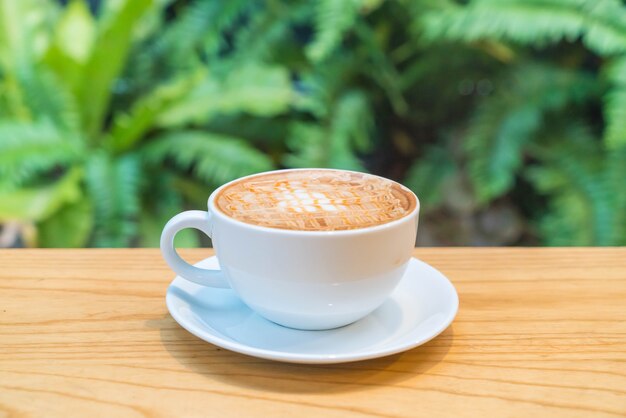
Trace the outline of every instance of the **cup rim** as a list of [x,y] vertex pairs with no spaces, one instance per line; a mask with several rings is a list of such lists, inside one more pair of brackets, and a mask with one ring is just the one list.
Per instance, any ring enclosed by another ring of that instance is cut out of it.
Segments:
[[[351,170],[328,168],[294,168],[292,169],[280,169],[256,173],[238,178],[224,184],[213,191],[209,196],[207,204],[210,216],[216,216],[229,223],[261,232],[289,235],[323,236],[350,235],[355,235],[383,230],[392,228],[404,222],[411,220],[420,211],[420,201],[416,194],[411,190],[398,182],[373,174],[360,172]],[[343,230],[323,231],[297,230],[267,227],[248,223],[238,220],[227,215],[215,206],[214,202],[215,198],[221,190],[236,182],[249,178],[272,173],[300,171],[308,171],[306,170],[327,171],[337,171],[350,173],[365,174],[383,179],[395,183],[406,191],[412,194],[415,199],[416,204],[412,211],[400,218],[383,224],[360,228]]]

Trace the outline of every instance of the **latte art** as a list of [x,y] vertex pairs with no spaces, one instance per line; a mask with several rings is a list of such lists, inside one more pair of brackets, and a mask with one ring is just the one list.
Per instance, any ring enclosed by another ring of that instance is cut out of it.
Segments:
[[416,201],[411,192],[394,182],[373,175],[335,170],[295,170],[297,171],[276,172],[243,179],[229,185],[219,192],[215,200],[216,206],[227,215],[242,222],[272,228],[311,231],[327,231],[355,229],[379,225],[399,219],[411,212],[416,207]]

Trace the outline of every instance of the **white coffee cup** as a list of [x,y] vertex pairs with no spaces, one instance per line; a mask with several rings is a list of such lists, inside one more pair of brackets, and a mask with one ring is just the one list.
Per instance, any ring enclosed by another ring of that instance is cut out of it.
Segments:
[[[302,231],[272,228],[254,225],[235,220],[215,207],[215,196],[232,181],[215,190],[208,199],[208,211],[187,211],[174,216],[164,227],[160,245],[164,259],[178,275],[200,285],[233,289],[245,304],[268,320],[287,327],[309,330],[329,329],[347,325],[364,317],[381,305],[395,288],[405,271],[413,252],[418,224],[419,200],[411,212],[402,218],[385,224],[357,229],[333,231]],[[186,228],[196,228],[211,237],[221,270],[202,269],[188,264],[175,252],[174,239],[177,232]]]

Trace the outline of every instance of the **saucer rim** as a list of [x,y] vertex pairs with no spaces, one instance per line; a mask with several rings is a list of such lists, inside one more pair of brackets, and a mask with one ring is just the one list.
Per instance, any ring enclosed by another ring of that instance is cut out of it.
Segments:
[[[254,347],[235,341],[221,337],[219,331],[208,325],[201,327],[187,321],[184,317],[175,307],[175,297],[171,289],[177,280],[186,280],[176,275],[166,290],[166,305],[171,316],[180,326],[195,336],[218,347],[249,356],[283,362],[305,364],[328,364],[353,362],[388,356],[409,350],[424,344],[438,336],[449,327],[457,315],[459,307],[459,300],[458,293],[450,280],[442,273],[432,266],[413,256],[408,263],[418,263],[420,267],[434,270],[447,288],[452,299],[452,307],[447,316],[435,330],[424,338],[398,345],[393,345],[386,349],[373,349],[352,354],[348,353],[342,354],[305,354],[294,352],[289,353]],[[194,264],[196,266],[218,257],[210,256]],[[318,331],[302,331],[306,332],[320,332]],[[275,326],[282,326],[269,322]]]

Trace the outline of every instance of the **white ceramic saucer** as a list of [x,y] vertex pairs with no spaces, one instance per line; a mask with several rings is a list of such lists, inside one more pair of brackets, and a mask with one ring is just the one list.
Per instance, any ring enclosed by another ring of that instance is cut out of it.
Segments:
[[[294,363],[338,363],[362,360],[391,355],[420,345],[432,339],[445,330],[455,317],[458,309],[458,296],[453,286],[445,276],[429,265],[416,259],[411,259],[406,273],[388,300],[378,309],[363,319],[345,327],[323,331],[304,331],[287,328],[273,323],[256,314],[241,301],[232,290],[203,287],[178,277],[169,286],[166,297],[167,306],[174,319],[184,328],[201,339],[229,350],[261,358]],[[215,256],[199,262],[196,266],[206,268],[219,268]]]

